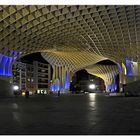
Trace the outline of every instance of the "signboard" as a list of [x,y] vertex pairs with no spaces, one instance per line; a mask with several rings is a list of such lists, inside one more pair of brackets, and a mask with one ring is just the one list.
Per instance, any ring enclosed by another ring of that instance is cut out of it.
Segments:
[[45,89],[39,89],[38,91],[37,89],[37,94],[47,94],[47,90]]

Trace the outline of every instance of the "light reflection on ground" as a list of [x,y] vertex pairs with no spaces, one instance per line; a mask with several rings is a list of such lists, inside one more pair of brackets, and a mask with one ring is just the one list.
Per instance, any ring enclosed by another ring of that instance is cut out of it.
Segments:
[[90,101],[89,99],[89,104],[91,107],[95,107],[96,99],[96,93],[90,93],[89,96]]

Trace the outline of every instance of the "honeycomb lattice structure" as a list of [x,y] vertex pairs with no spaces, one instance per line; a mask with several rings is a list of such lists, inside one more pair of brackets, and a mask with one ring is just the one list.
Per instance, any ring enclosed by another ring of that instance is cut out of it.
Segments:
[[19,5],[4,5],[6,6],[0,5],[0,53],[5,54],[5,49],[8,56],[10,51],[17,51],[20,56],[35,52],[42,52],[42,55],[53,65],[67,65],[73,71],[92,64],[105,59],[109,59],[114,61],[119,62],[123,60],[127,57],[131,59],[139,60],[140,52],[140,6],[138,5],[129,6],[117,5],[93,5],[95,6],[89,5],[33,5],[29,6]]
[[92,67],[86,68],[87,72],[98,77],[102,78],[104,80],[105,84],[105,85],[109,85],[112,84],[113,80],[114,80],[115,76],[117,76],[118,73],[119,75],[119,67],[116,65],[97,65],[99,64],[96,65]]

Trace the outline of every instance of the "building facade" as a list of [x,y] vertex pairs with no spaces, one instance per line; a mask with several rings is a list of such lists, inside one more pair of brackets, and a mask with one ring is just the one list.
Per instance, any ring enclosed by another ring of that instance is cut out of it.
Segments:
[[[87,80],[83,80],[79,81],[79,84],[78,84],[81,90],[89,92],[102,92],[106,89],[105,88],[103,80],[101,80],[101,79],[97,77],[97,78]],[[91,89],[88,87],[92,84],[96,85],[95,86],[95,89]]]
[[51,68],[50,64],[43,63],[37,62],[39,61],[34,61],[33,64],[23,63],[18,61],[14,63],[12,67],[12,81],[13,85],[18,85],[20,90],[28,90],[34,92],[41,93],[45,93],[50,89],[51,73]]

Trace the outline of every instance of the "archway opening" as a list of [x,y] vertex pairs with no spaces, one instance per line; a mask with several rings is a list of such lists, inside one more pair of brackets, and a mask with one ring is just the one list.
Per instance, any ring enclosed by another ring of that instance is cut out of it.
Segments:
[[[120,82],[119,78],[119,74],[117,74],[114,76],[114,80],[112,85],[108,86],[108,87],[107,91],[110,92],[119,92],[119,88],[120,90],[119,85],[119,80]],[[111,60],[107,59],[108,60],[99,61],[101,62],[96,63],[97,65],[106,66],[117,66],[118,68],[118,65],[116,63]],[[109,74],[109,71],[108,72]]]
[[105,89],[104,81],[100,78],[90,74],[84,69],[77,71],[72,78],[72,80],[70,84],[70,91],[77,93],[81,93],[85,92],[83,93],[87,92],[91,93],[95,92],[93,93],[97,92],[95,93],[99,92],[103,92]]

